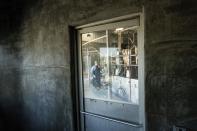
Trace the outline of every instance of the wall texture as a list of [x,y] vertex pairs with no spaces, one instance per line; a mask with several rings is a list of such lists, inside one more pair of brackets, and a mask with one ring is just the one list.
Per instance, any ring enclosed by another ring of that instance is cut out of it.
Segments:
[[196,119],[197,115],[197,103],[196,105],[197,98],[196,94],[197,90],[196,85],[197,78],[196,74],[197,70],[197,16],[197,2],[193,0],[177,0],[175,1],[153,1],[147,2],[146,11],[146,41],[145,45],[146,55],[146,99],[148,127],[151,131],[167,131],[171,130],[173,124],[184,122],[191,120]]
[[147,129],[150,131],[170,131],[173,124],[193,119],[197,117],[196,91],[197,79],[196,75],[197,71],[197,21],[197,2],[194,0],[149,0],[145,1],[133,0],[57,0],[24,1],[20,0],[11,0],[9,3],[3,0],[0,7],[1,11],[0,24],[0,77],[0,130],[9,131],[18,130],[23,131],[73,131],[73,125],[72,104],[70,78],[70,53],[68,27],[70,25],[75,26],[128,14],[135,13],[141,11],[143,4],[145,8],[145,36],[145,51],[146,85],[146,99]]
[[33,1],[11,0],[10,2],[2,1],[1,14],[2,12],[1,23],[0,60],[0,77],[1,75],[0,84],[0,130],[5,131],[68,131],[72,131],[72,115],[71,92],[70,86],[69,53],[68,41],[66,36],[67,30],[67,25],[61,26],[58,21],[56,22],[55,14],[49,15],[53,9],[47,9],[48,8],[52,8],[53,3],[38,3],[37,1]]

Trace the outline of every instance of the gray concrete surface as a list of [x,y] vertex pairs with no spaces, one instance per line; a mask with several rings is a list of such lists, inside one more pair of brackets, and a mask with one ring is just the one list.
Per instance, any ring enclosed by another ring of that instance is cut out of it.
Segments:
[[29,131],[73,131],[73,126],[72,105],[70,79],[70,58],[68,30],[69,25],[75,26],[128,14],[139,12],[144,4],[146,17],[145,22],[145,42],[146,98],[147,129],[150,131],[171,131],[172,125],[182,121],[186,121],[197,117],[197,106],[196,102],[197,98],[196,92],[197,78],[197,51],[196,47],[197,37],[197,4],[196,0],[138,0],[62,0],[45,0],[37,1],[9,0],[11,1],[2,0],[0,6],[0,11],[1,15],[0,20],[0,118],[0,129],[4,131],[22,130]]

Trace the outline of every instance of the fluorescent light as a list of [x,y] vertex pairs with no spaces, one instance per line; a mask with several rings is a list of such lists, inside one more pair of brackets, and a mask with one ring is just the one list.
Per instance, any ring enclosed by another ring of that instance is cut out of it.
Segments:
[[118,32],[116,31],[121,31],[125,28],[116,28],[115,31]]

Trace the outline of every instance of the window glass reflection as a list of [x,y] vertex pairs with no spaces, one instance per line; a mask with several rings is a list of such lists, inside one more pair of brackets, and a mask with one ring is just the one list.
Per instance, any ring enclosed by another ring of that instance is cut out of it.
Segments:
[[138,61],[137,38],[137,30],[130,28],[123,28],[118,28],[110,30],[106,30],[93,32],[81,34],[82,46],[83,77],[84,91],[84,98],[102,99],[112,101],[127,102],[135,104],[138,104]]

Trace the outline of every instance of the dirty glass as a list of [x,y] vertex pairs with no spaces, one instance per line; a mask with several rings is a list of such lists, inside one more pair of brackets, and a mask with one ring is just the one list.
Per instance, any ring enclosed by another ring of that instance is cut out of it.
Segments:
[[81,34],[82,65],[83,81],[84,96],[85,98],[100,99],[108,101],[129,102],[129,103],[138,104],[138,48],[137,33],[137,29],[130,27],[121,27],[112,29],[90,32]]

